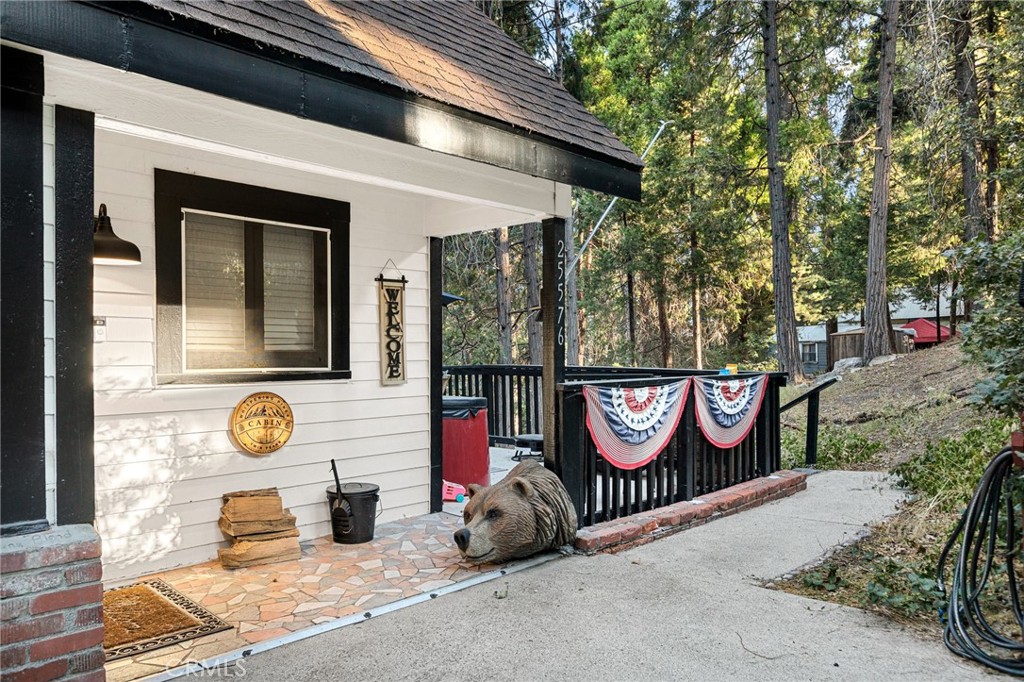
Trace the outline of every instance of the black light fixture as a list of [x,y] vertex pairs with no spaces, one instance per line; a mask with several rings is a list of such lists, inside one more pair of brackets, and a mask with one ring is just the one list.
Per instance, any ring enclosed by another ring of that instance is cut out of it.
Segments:
[[441,298],[441,302],[444,307],[456,302],[462,302],[466,300],[465,298],[446,292],[442,291]]
[[106,204],[101,204],[99,208],[99,215],[94,220],[94,264],[121,265],[133,265],[141,263],[141,254],[139,249],[135,244],[120,238],[114,233],[110,219],[107,214]]

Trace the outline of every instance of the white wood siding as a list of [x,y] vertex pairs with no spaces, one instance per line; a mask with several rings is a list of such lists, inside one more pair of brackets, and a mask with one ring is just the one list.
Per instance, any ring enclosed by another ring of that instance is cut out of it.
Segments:
[[[117,581],[171,567],[213,559],[219,546],[227,546],[217,526],[221,493],[242,489],[277,485],[285,503],[296,516],[303,540],[330,534],[325,488],[331,480],[329,459],[335,457],[343,479],[373,482],[381,486],[384,512],[377,522],[427,512],[429,492],[428,242],[423,233],[426,198],[287,168],[185,148],[99,129],[96,136],[96,203],[106,203],[116,234],[139,245],[143,262],[139,267],[96,266],[95,315],[107,317],[107,342],[95,346],[97,527],[103,539],[104,579]],[[346,201],[351,203],[350,349],[353,378],[347,381],[277,382],[241,385],[155,386],[155,280],[153,174],[155,167]],[[289,444],[274,454],[257,458],[242,454],[229,442],[228,419],[237,402],[256,390],[270,390],[283,396],[292,406],[296,425]],[[408,278],[406,330],[409,383],[392,387],[380,386],[375,277],[390,257]]]
[[49,523],[56,524],[56,439],[55,352],[55,192],[55,107],[50,104],[43,104],[43,206],[44,223],[43,230],[44,248],[43,252],[44,262],[44,361],[45,487],[46,515]]

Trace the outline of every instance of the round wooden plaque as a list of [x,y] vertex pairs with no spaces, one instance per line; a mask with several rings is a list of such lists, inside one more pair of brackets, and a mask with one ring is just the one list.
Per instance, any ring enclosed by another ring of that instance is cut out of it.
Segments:
[[247,453],[255,455],[267,455],[283,447],[290,437],[294,426],[293,415],[290,407],[286,401],[276,394],[268,392],[258,392],[248,396],[238,403],[232,414],[230,426],[232,438],[236,445]]

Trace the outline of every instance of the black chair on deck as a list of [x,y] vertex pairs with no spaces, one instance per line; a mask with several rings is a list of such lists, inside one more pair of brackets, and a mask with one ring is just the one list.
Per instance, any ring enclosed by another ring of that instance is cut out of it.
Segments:
[[525,458],[543,461],[543,434],[520,434],[514,438],[514,444],[516,452],[512,457],[513,461],[521,462]]

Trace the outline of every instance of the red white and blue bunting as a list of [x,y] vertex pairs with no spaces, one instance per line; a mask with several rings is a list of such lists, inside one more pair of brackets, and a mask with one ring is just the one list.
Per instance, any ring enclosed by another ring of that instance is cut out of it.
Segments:
[[706,377],[692,377],[696,387],[695,401],[697,421],[705,437],[709,442],[720,448],[731,448],[743,441],[750,431],[760,410],[765,393],[766,375],[759,375],[752,377],[722,379]]
[[586,424],[594,442],[604,459],[617,468],[629,470],[638,468],[648,463],[664,450],[678,425],[690,386],[689,379],[678,382],[659,386],[624,388],[585,386],[583,390],[587,406]]

